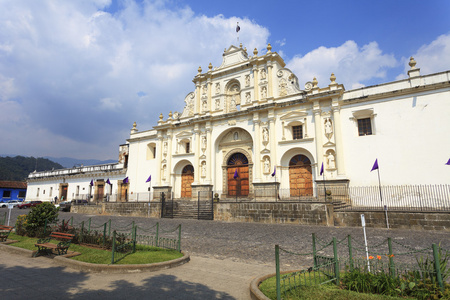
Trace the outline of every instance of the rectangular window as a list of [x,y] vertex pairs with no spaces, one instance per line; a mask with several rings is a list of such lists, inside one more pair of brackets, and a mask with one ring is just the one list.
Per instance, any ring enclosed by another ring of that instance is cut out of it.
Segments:
[[358,119],[358,130],[359,136],[372,135],[371,119],[369,118],[364,118],[362,119]]
[[21,199],[26,197],[26,191],[19,191],[18,198],[22,198]]
[[295,140],[304,138],[303,137],[302,128],[301,124],[300,126],[294,126],[292,127],[293,135],[293,139]]
[[36,196],[39,197],[40,189],[41,188],[37,188],[37,192]]
[[9,191],[5,190],[4,192],[3,190],[3,198],[10,198],[11,196],[11,191]]
[[186,153],[190,153],[190,144],[188,141],[186,144]]
[[79,195],[80,186],[78,184],[76,187],[76,196],[80,196]]
[[53,189],[53,187],[50,187],[49,197],[52,197]]

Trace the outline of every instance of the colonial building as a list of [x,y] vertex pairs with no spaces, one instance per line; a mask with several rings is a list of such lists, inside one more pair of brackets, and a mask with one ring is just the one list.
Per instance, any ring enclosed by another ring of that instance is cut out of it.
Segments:
[[450,121],[450,71],[423,76],[412,57],[409,63],[410,68],[407,79],[347,91],[335,75],[331,73],[329,82],[320,83],[313,77],[310,82],[299,83],[296,75],[285,67],[285,63],[279,54],[273,51],[269,43],[266,54],[258,55],[257,48],[250,54],[241,46],[232,46],[224,51],[222,65],[214,67],[210,64],[205,73],[200,66],[194,79],[195,89],[186,96],[183,112],[162,113],[153,129],[140,131],[134,122],[128,141],[121,146],[119,163],[107,165],[33,173],[29,175],[27,199],[46,199],[51,189],[58,191],[56,195],[70,199],[87,194],[99,199],[111,194],[110,201],[124,201],[149,200],[152,191],[156,197],[161,192],[173,193],[173,197],[195,199],[198,191],[213,191],[223,198],[243,197],[252,198],[260,191],[277,189],[280,198],[317,196],[317,186],[325,183],[330,186],[361,186],[378,185],[378,175],[370,171],[377,159],[382,185],[425,184],[446,184],[450,182],[450,167],[444,165],[450,156]]

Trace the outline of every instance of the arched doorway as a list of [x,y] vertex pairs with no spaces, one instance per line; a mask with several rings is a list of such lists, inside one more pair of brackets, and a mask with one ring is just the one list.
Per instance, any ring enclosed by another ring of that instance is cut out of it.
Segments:
[[187,165],[183,168],[182,172],[181,189],[181,198],[191,198],[192,196],[192,188],[191,184],[193,183],[194,179],[194,169],[192,165]]
[[227,163],[228,192],[228,196],[248,196],[249,192],[249,166],[247,157],[241,153],[234,153],[229,159]]
[[297,155],[292,157],[289,163],[289,173],[290,189],[290,193],[291,197],[302,196],[312,196],[313,194],[311,161],[304,155]]

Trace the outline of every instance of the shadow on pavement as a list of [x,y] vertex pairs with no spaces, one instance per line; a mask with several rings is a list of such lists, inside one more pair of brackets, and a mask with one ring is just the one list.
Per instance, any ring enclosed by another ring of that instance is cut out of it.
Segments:
[[[35,268],[33,267],[28,268],[24,266],[5,267],[5,265],[0,265],[0,274],[2,274],[2,282],[0,285],[0,294],[2,299],[24,299],[28,298],[35,299],[147,299],[236,299],[227,293],[213,290],[206,286],[201,284],[178,280],[177,277],[170,275],[157,275],[143,280],[144,284],[137,285],[124,279],[108,282],[108,289],[90,289],[83,287],[88,281],[90,286],[95,285],[96,280],[102,281],[101,274],[92,274],[77,272],[67,272],[64,267]],[[151,273],[142,273],[142,276],[151,276]]]

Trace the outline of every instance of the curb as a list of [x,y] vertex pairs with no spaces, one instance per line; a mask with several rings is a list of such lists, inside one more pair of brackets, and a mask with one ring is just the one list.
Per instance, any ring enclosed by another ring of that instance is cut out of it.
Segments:
[[[260,291],[259,286],[263,281],[271,277],[275,277],[277,273],[270,273],[272,274],[264,275],[265,276],[255,278],[251,281],[250,286],[250,295],[252,300],[271,300]],[[283,271],[279,274],[283,274],[290,273],[298,271],[299,270],[290,270],[288,271]]]
[[[148,264],[124,265],[113,265],[109,264],[107,265],[82,262],[59,256],[52,258],[60,265],[65,266],[79,271],[97,273],[129,273],[150,272],[177,267],[182,265],[190,261],[190,255],[186,252],[182,251],[183,257],[174,260],[163,262]],[[4,252],[32,257],[34,251],[17,247],[6,245],[0,243],[0,252]]]

